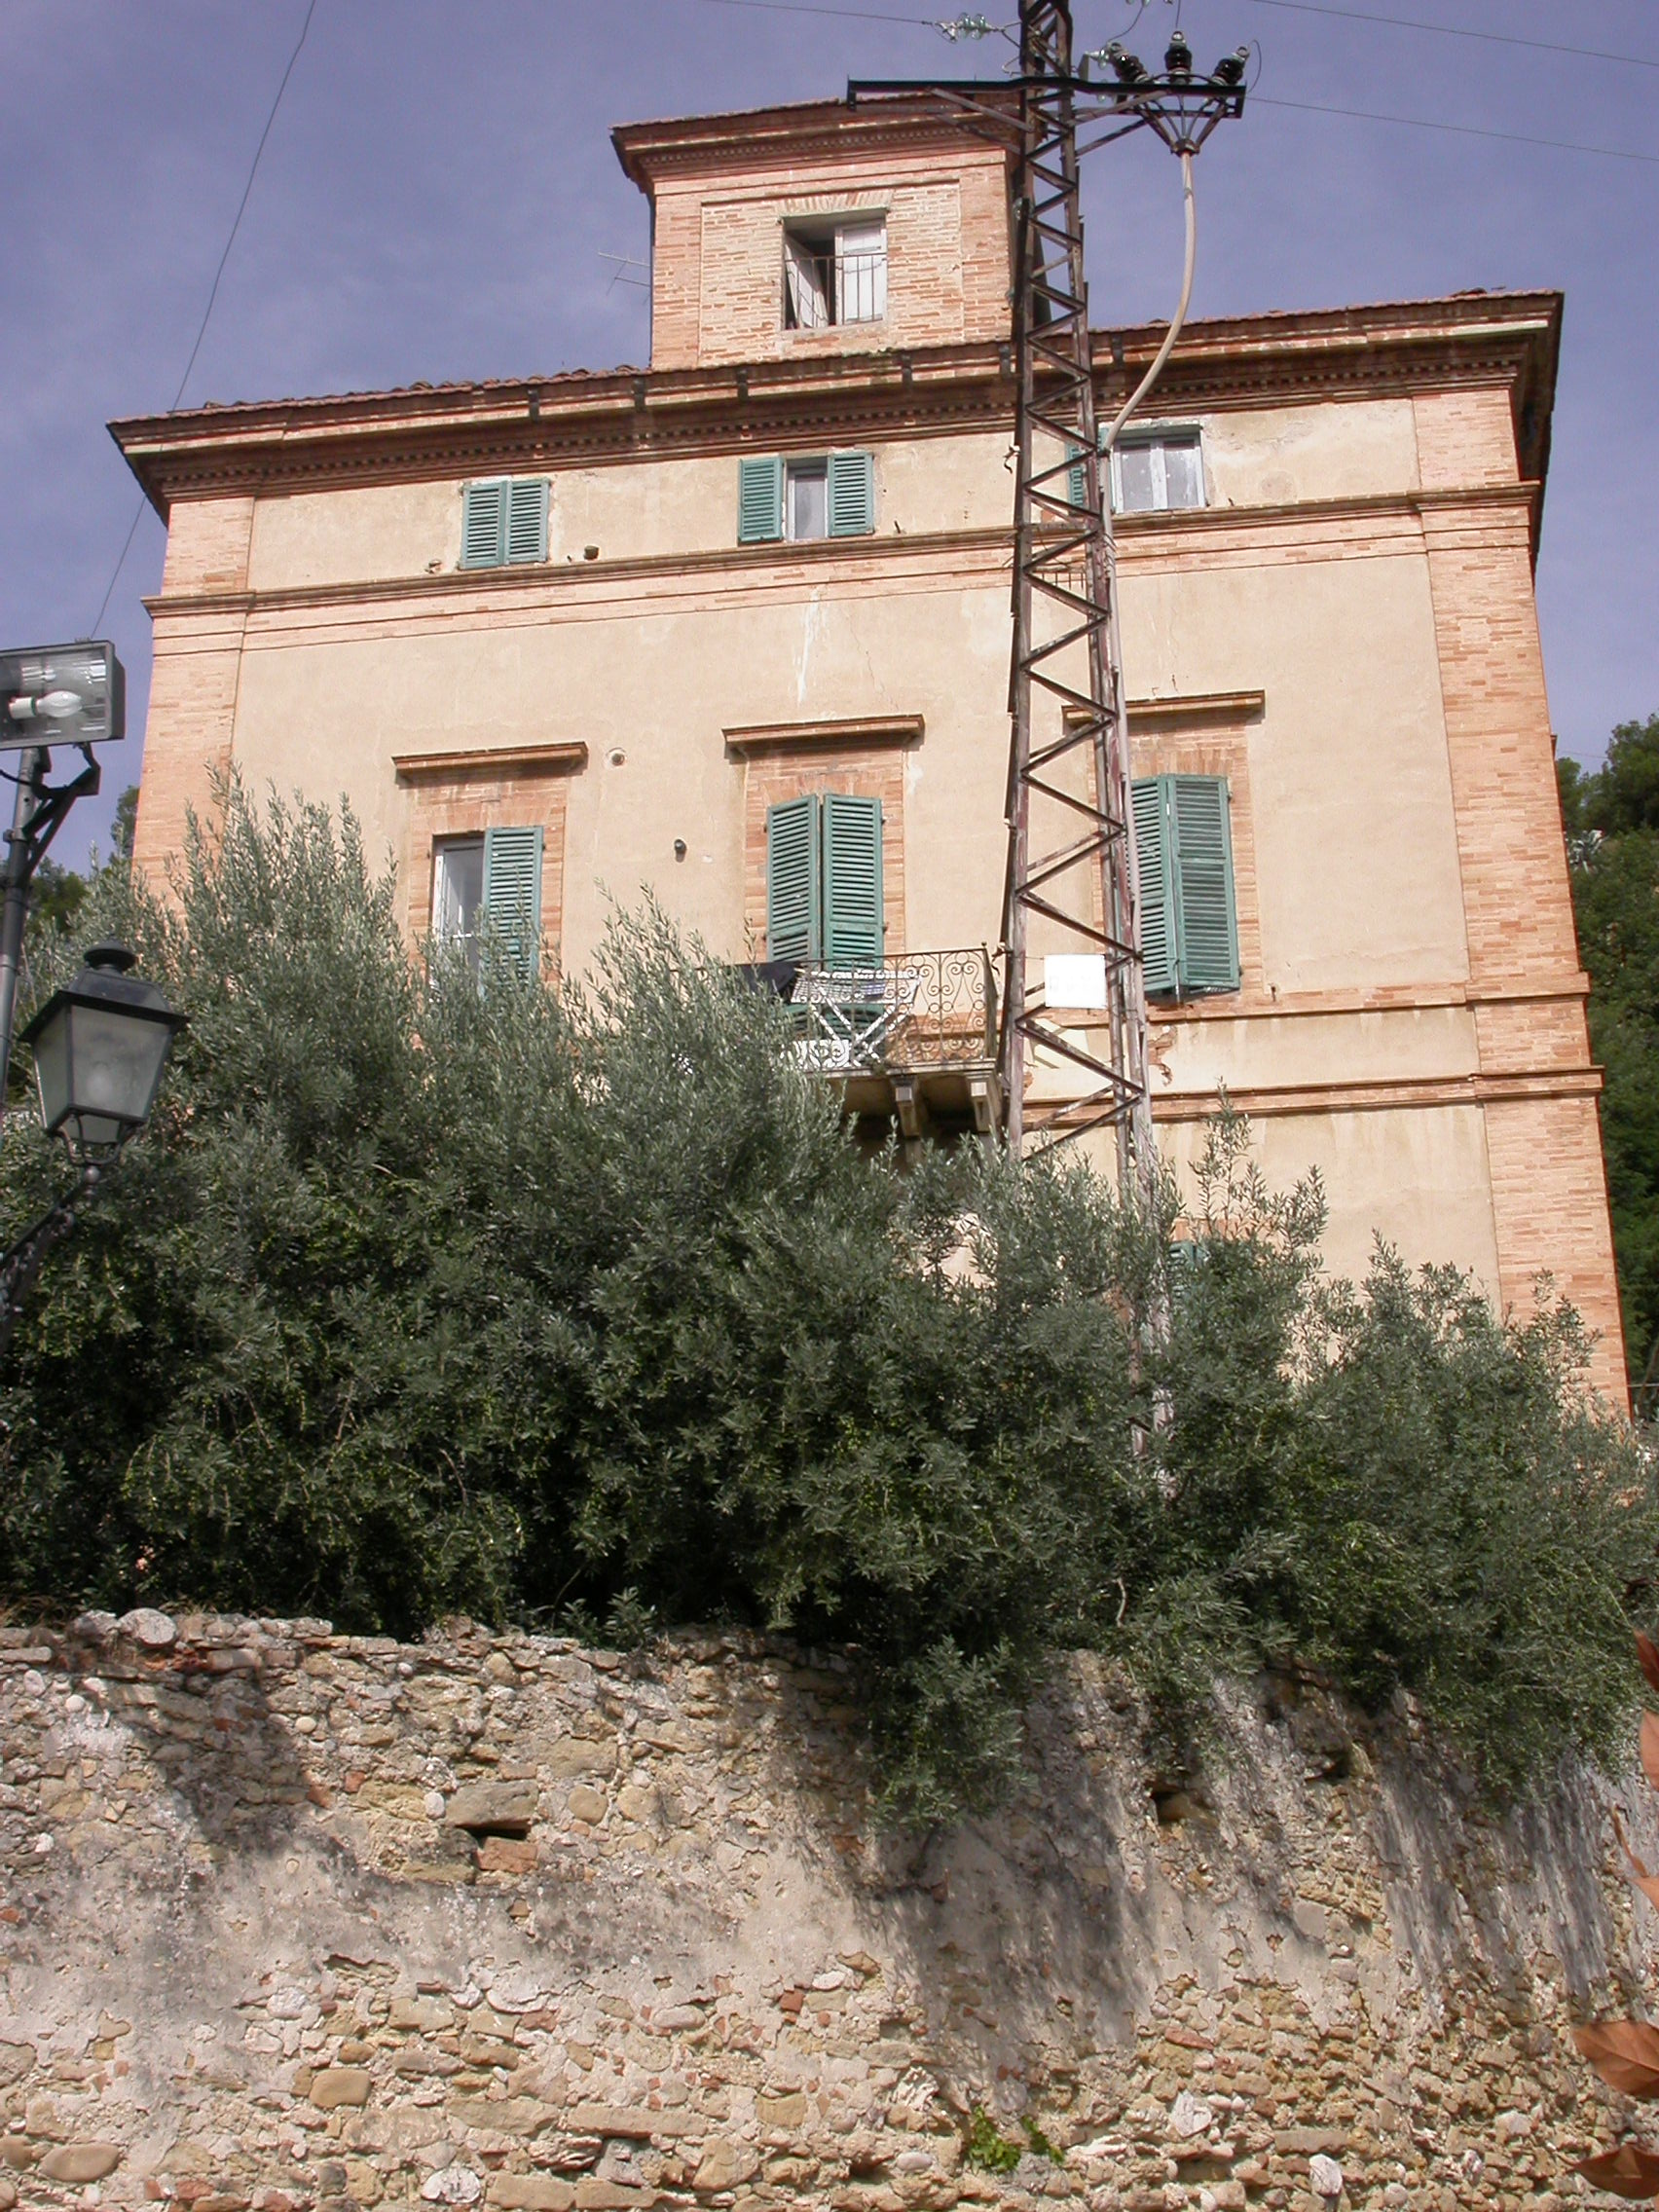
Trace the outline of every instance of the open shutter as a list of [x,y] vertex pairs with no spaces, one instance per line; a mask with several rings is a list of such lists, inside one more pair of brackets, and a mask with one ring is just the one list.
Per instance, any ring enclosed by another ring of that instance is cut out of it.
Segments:
[[1196,993],[1237,990],[1240,981],[1227,779],[1218,777],[1176,775],[1163,780],[1171,787],[1170,814],[1173,818],[1179,971],[1183,988]]
[[509,486],[504,558],[510,564],[537,564],[546,562],[549,481],[545,478],[513,479]]
[[1137,779],[1131,788],[1140,903],[1139,916],[1145,990],[1148,996],[1171,995],[1178,989],[1177,943],[1174,904],[1172,829],[1168,816],[1168,777]]
[[879,799],[830,793],[822,798],[824,910],[824,960],[831,969],[869,966],[879,963],[883,952],[883,872],[881,805]]
[[530,828],[497,828],[486,830],[483,893],[483,912],[515,972],[526,978],[535,976],[539,966],[543,830],[540,826]]
[[782,457],[746,457],[740,460],[738,542],[742,543],[778,539],[783,536],[784,466]]
[[1087,499],[1087,480],[1083,450],[1074,440],[1067,440],[1067,453],[1069,458],[1068,480],[1068,497],[1072,506],[1081,509],[1085,507]]
[[767,816],[767,957],[771,960],[817,960],[821,954],[821,864],[820,800],[814,793],[769,806]]
[[466,569],[498,566],[504,560],[508,480],[504,478],[473,482],[464,487],[461,566]]
[[874,532],[873,457],[869,452],[838,451],[829,456],[827,488],[828,533],[830,536],[866,535]]
[[785,267],[790,308],[794,326],[803,329],[826,328],[830,322],[830,310],[825,288],[822,262],[803,242],[785,234]]

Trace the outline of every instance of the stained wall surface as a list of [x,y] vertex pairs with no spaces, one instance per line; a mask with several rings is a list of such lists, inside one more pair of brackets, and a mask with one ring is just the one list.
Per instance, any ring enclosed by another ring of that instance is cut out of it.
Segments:
[[[865,2212],[1071,2201],[1093,2212],[1557,2211],[1581,2199],[1567,2167],[1622,2120],[1567,2041],[1568,2023],[1652,1983],[1655,1917],[1616,1877],[1608,1799],[1622,1802],[1641,1849],[1652,1798],[1568,1775],[1534,1812],[1502,1825],[1478,1816],[1402,1720],[1380,1733],[1282,1681],[1235,1692],[1208,1770],[1173,1776],[1149,1763],[1133,1699],[1092,1661],[1065,1663],[1029,1714],[1030,1785],[1008,1812],[925,1840],[873,1837],[845,1659],[713,1634],[629,1656],[461,1625],[417,1644],[332,1636],[326,1624],[141,1613],[55,1632],[0,1628],[0,2206],[190,2204],[199,2212],[337,2212],[443,2204],[592,2212],[673,2206]],[[975,2163],[977,2147],[1002,2139],[1006,2172]]]

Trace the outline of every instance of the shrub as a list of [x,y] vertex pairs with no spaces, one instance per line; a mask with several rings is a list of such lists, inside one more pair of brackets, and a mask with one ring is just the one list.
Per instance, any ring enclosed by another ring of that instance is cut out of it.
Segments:
[[[453,960],[412,965],[354,826],[313,807],[255,809],[233,788],[215,839],[193,836],[169,907],[107,870],[93,887],[89,934],[118,926],[192,1017],[155,1121],[48,1266],[0,1377],[0,1585],[12,1598],[59,1604],[200,1602],[410,1634],[453,1609],[639,1640],[684,1622],[744,1622],[855,1649],[885,1815],[920,1826],[997,1802],[1020,1774],[1020,1705],[1052,1651],[1082,1644],[1120,1654],[1179,1729],[1222,1671],[1295,1656],[1374,1704],[1409,1690],[1498,1787],[1514,1786],[1569,1744],[1604,1745],[1624,1705],[1623,1601],[1653,1552],[1651,1487],[1619,1429],[1599,1421],[1574,1378],[1582,1344],[1564,1309],[1505,1325],[1455,1275],[1408,1272],[1385,1252],[1356,1289],[1319,1275],[1317,1185],[1274,1198],[1251,1168],[1242,1124],[1218,1124],[1201,1170],[1198,1259],[1168,1277],[1172,1188],[1139,1220],[1080,1161],[1014,1165],[972,1145],[907,1172],[848,1143],[827,1088],[797,1066],[784,1014],[651,913],[616,919],[590,983],[544,991],[486,952],[481,984]],[[44,1141],[14,1116],[3,1155],[11,1227],[39,1207],[55,1170]],[[43,988],[67,955],[41,947]]]

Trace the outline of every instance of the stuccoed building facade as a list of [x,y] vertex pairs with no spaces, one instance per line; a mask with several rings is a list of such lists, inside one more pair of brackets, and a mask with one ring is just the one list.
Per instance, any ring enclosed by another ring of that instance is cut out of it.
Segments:
[[[1009,179],[1001,153],[920,97],[866,109],[827,103],[620,129],[614,144],[652,210],[650,368],[214,408],[115,424],[120,446],[169,528],[135,846],[140,866],[160,875],[220,768],[350,804],[397,870],[408,935],[471,938],[489,915],[525,956],[580,971],[617,899],[648,891],[721,953],[798,962],[803,1049],[859,1113],[891,1115],[908,1134],[991,1124],[1007,766],[1012,417]],[[1456,1262],[1520,1309],[1546,1270],[1602,1334],[1598,1378],[1622,1397],[1622,1352],[1599,1134],[1532,589],[1560,322],[1557,294],[1470,296],[1193,325],[1113,467],[1161,1144],[1187,1161],[1224,1089],[1251,1118],[1269,1177],[1323,1172],[1333,1267],[1361,1270],[1377,1231],[1414,1259]],[[1034,974],[1068,1023],[1096,1021],[1087,963],[1036,941]],[[1139,374],[1161,331],[1098,334],[1099,398],[1109,409]],[[1065,1103],[1066,1077],[1031,1069],[1028,1120]]]

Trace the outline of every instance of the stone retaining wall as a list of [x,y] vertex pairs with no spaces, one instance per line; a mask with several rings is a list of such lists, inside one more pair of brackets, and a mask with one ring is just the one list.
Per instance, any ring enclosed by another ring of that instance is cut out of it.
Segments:
[[[1359,1740],[1336,1710],[1280,1682],[1239,1697],[1202,1781],[1149,1770],[1133,1703],[1096,1664],[1074,1660],[1031,1712],[1032,1788],[1009,1814],[920,1844],[869,1835],[844,1662],[714,1635],[629,1657],[458,1626],[418,1645],[333,1636],[325,1623],[88,1615],[63,1635],[0,1628],[0,2206],[181,2204],[202,2212],[447,2204],[586,2212],[640,2206],[825,2206],[854,2212],[1075,2199],[1097,2212],[1558,2206],[1583,2198],[1567,2169],[1617,2118],[1566,2039],[1568,2018],[1652,1980],[1654,1917],[1617,1879],[1604,1790],[1573,1777],[1543,1810],[1502,1828],[1481,1823],[1406,1741]],[[1640,1787],[1628,1810],[1652,1832]]]

